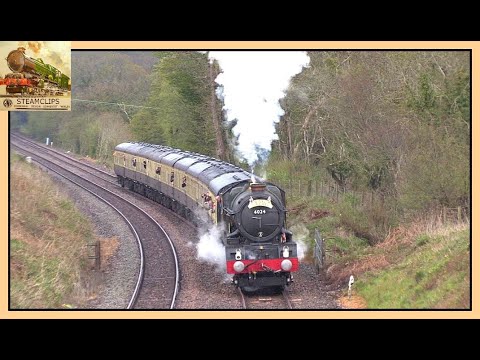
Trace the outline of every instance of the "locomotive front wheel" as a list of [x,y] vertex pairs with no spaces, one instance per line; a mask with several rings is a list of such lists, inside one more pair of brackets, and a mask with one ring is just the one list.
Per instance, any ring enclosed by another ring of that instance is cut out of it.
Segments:
[[246,294],[250,294],[255,292],[259,290],[260,288],[256,286],[243,286],[245,287],[241,287],[241,291],[245,293]]

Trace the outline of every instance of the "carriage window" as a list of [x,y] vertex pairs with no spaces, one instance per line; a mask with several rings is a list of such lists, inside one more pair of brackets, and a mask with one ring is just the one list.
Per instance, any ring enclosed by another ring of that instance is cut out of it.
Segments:
[[146,169],[147,165],[147,161],[145,160],[144,159],[143,164],[144,169]]
[[170,182],[173,182],[174,180],[174,173],[172,170],[170,177]]
[[182,181],[182,185],[180,186],[185,187],[186,187],[187,183],[186,185],[187,179],[187,177],[185,176],[183,176]]
[[161,166],[157,167],[155,173],[156,171],[156,174],[160,175],[161,173],[161,167],[159,167]]
[[136,158],[133,158],[132,161],[132,166],[135,167],[136,167]]

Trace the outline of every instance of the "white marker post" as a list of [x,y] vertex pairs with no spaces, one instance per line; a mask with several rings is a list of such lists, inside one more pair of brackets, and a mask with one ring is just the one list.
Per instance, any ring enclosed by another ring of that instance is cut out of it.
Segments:
[[49,137],[47,137],[46,140],[46,144],[48,147],[49,143]]
[[348,290],[348,296],[350,300],[351,297],[351,288],[354,282],[354,278],[352,274],[350,277],[348,287],[349,285]]

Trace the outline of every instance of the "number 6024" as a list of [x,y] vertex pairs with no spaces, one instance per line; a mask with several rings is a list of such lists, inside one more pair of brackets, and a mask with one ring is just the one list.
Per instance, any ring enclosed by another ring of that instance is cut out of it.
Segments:
[[266,210],[264,209],[257,209],[252,212],[255,214],[266,214]]

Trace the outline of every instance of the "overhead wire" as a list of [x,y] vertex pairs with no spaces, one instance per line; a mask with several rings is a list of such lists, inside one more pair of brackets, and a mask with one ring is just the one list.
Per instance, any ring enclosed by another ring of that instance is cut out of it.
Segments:
[[134,107],[139,108],[156,109],[160,109],[162,108],[156,107],[143,106],[137,105],[133,105],[121,103],[112,102],[98,101],[91,100],[79,99],[72,98],[71,100],[83,102],[95,103],[102,104],[114,105],[122,107]]
[[136,105],[124,104],[122,101],[121,103],[109,102],[91,100],[79,99],[72,98],[71,100],[83,102],[94,103],[110,105],[114,105],[119,106],[122,111],[124,112],[127,117],[129,122],[131,122],[131,119],[129,115],[126,110],[126,107],[147,108],[145,109],[161,109],[157,107],[142,106]]

